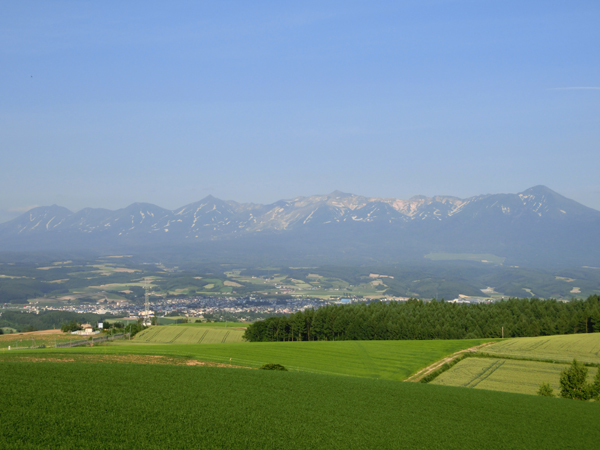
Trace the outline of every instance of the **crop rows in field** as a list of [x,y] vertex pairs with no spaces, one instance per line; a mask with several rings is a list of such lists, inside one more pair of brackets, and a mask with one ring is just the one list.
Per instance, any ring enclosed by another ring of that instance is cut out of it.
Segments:
[[582,362],[593,363],[600,364],[600,333],[590,333],[588,334],[581,334],[518,338],[511,339],[495,343],[482,350],[482,352],[498,355],[504,355],[514,357],[518,357],[569,362],[575,358]]
[[[560,372],[569,365],[534,361],[510,360],[491,358],[467,358],[433,380],[431,384],[450,386],[457,386],[498,391],[535,395],[541,383],[549,383],[557,394],[559,387]],[[588,373],[588,381],[592,382],[598,369],[591,367]]]
[[144,330],[135,337],[136,342],[160,344],[205,344],[228,343],[239,343],[243,341],[242,337],[244,333],[243,329],[222,328],[214,327],[188,327],[166,326],[157,326]]
[[[173,324],[173,326],[184,327],[214,327],[221,328],[223,327],[239,329],[246,329],[247,325],[246,323],[230,322],[192,322],[190,323],[179,323]],[[159,320],[165,320],[164,318]]]
[[[544,448],[595,448],[599,439],[600,408],[596,404],[477,390],[462,390],[438,386],[344,377],[333,377],[302,373],[195,367],[110,364],[99,369],[95,364],[71,363],[23,363],[7,362],[0,365],[0,377],[3,381],[0,436],[0,448],[7,450],[29,448],[96,448],[261,449],[367,448],[388,449],[408,448],[451,449]],[[102,403],[89,402],[102,391]]]

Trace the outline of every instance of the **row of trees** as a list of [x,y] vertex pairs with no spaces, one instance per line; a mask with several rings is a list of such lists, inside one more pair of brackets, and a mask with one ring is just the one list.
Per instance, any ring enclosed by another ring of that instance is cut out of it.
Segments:
[[71,320],[70,322],[62,324],[61,327],[61,331],[66,333],[67,332],[72,332],[77,331],[82,329],[82,327],[80,323],[75,320]]
[[341,340],[378,340],[492,338],[505,337],[515,337],[600,332],[600,296],[595,295],[583,300],[574,300],[566,303],[553,300],[525,299],[514,298],[486,304],[458,304],[432,300],[428,302],[414,299],[404,302],[377,302],[346,305],[329,305],[315,310],[309,309],[287,316],[273,317],[250,324],[243,337],[250,342],[269,341]]

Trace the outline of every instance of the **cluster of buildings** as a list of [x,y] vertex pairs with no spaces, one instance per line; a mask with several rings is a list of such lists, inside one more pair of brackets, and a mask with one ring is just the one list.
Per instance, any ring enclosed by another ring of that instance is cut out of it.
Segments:
[[[43,311],[67,311],[82,314],[91,313],[101,315],[110,315],[118,317],[126,317],[130,319],[172,316],[199,317],[219,317],[225,314],[236,317],[242,320],[250,320],[268,315],[291,314],[310,308],[318,308],[332,303],[341,304],[348,304],[363,301],[364,299],[344,298],[334,302],[330,300],[292,297],[288,299],[267,299],[250,297],[198,297],[171,299],[161,299],[157,301],[151,301],[149,305],[149,317],[145,317],[145,304],[133,303],[124,301],[114,302],[102,301],[96,304],[49,306],[34,304],[29,304],[22,307],[25,312],[36,313]],[[494,301],[489,298],[478,298],[462,296],[448,302],[453,303],[480,303]],[[388,298],[379,301],[399,301],[408,300],[407,298]]]
[[[300,299],[296,298],[282,299],[259,299],[252,297],[238,298],[234,297],[195,297],[179,299],[160,299],[160,301],[149,301],[150,317],[180,316],[195,317],[217,317],[225,313],[233,315],[241,319],[267,315],[288,314],[309,308],[317,308],[331,302],[325,300],[315,299]],[[124,302],[113,303],[104,301],[96,304],[69,305],[55,306],[32,304],[21,307],[24,311],[32,313],[39,313],[43,311],[66,311],[81,314],[91,313],[101,315],[110,315],[118,317],[139,318],[145,317],[145,308],[144,304]]]
[[71,332],[72,335],[76,335],[89,336],[97,334],[101,333],[100,332],[99,330],[94,330],[94,327],[90,324],[84,324],[82,325],[81,326],[81,330],[79,330]]

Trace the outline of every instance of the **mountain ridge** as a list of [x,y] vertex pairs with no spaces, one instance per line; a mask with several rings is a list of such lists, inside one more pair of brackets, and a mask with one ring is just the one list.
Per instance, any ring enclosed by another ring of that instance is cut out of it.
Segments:
[[463,199],[451,196],[415,196],[407,200],[392,198],[368,197],[335,191],[329,194],[280,200],[267,205],[221,200],[210,195],[198,201],[170,210],[148,203],[135,203],[117,210],[87,208],[74,212],[57,205],[36,207],[13,220],[0,225],[0,250],[9,251],[66,248],[105,251],[119,249],[165,246],[177,247],[203,245],[216,254],[220,254],[219,241],[235,259],[236,245],[241,251],[269,255],[264,249],[284,255],[337,255],[343,259],[345,255],[360,255],[359,259],[401,259],[421,257],[431,252],[482,253],[498,254],[516,263],[542,260],[558,262],[564,259],[575,261],[579,259],[587,264],[599,264],[600,241],[596,230],[600,229],[600,212],[571,200],[544,186],[535,186],[517,194],[486,194]]

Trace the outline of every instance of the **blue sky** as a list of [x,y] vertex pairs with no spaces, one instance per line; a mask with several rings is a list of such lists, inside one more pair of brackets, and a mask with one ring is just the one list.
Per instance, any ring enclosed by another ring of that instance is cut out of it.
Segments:
[[57,204],[76,210],[87,206],[117,209],[139,200],[172,209],[211,195],[227,200],[268,203],[282,198],[327,193],[336,189],[367,196],[408,198],[417,194],[468,196],[488,193],[517,192],[540,183],[596,209],[600,207],[600,2],[594,1],[330,1],[90,2],[80,1],[5,1],[0,9],[0,221],[8,220],[31,206]]

